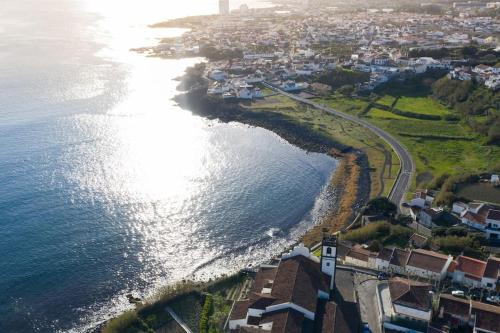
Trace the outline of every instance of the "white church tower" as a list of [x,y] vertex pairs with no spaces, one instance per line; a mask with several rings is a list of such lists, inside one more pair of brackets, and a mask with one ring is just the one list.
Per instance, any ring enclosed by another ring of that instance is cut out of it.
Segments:
[[322,272],[330,276],[331,277],[330,284],[330,290],[333,290],[335,285],[336,260],[337,252],[337,240],[335,236],[324,236],[322,241],[321,262],[320,260],[321,268]]

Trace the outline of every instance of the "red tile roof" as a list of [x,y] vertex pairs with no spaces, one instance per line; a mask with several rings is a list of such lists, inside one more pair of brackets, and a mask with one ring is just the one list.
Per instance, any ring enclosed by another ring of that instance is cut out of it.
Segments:
[[448,256],[432,251],[419,249],[411,251],[411,252],[406,265],[409,266],[424,269],[428,271],[439,273],[443,270],[448,259]]
[[273,303],[278,304],[289,302],[294,303],[314,313],[316,312],[317,298],[317,294],[319,289],[329,294],[329,289],[328,280],[325,275],[321,270],[319,264],[303,256],[299,255],[285,260],[282,260],[278,268],[271,293],[277,300]]
[[468,320],[470,313],[470,301],[466,299],[460,298],[447,294],[441,294],[439,301],[439,309],[443,308],[445,313],[456,317],[460,317]]
[[303,314],[293,309],[288,308],[288,309],[269,313],[265,313],[262,315],[261,324],[266,323],[272,323],[272,333],[302,333],[302,326],[305,319]]
[[355,258],[355,259],[363,261],[368,262],[371,253],[370,251],[365,249],[358,245],[354,245],[347,255],[349,257]]
[[500,210],[496,210],[492,209],[488,211],[487,219],[489,219],[499,221],[500,221]]
[[391,258],[394,250],[389,248],[383,248],[378,254],[377,258],[382,260],[389,261],[390,261]]
[[390,262],[391,265],[397,265],[395,266],[405,267],[409,256],[411,252],[401,249],[395,248],[391,259]]
[[424,311],[429,311],[431,308],[431,300],[432,298],[430,292],[432,290],[432,286],[428,284],[401,278],[394,278],[389,280],[389,287],[392,303]]
[[245,319],[247,315],[249,306],[250,305],[252,301],[250,300],[242,300],[240,301],[236,301],[230,315],[230,320],[234,320]]
[[487,259],[486,267],[484,273],[484,277],[490,278],[492,279],[496,279],[499,277],[500,263],[500,258],[491,257]]
[[476,259],[460,255],[457,259],[457,265],[456,269],[464,273],[466,277],[479,281],[480,281],[483,276],[486,266],[486,262]]
[[472,301],[471,313],[476,315],[476,319],[475,326],[478,328],[494,332],[500,332],[500,307],[479,302]]
[[260,267],[255,279],[252,289],[252,293],[253,292],[258,294],[262,292],[262,289],[272,281],[274,281],[278,268],[276,267]]

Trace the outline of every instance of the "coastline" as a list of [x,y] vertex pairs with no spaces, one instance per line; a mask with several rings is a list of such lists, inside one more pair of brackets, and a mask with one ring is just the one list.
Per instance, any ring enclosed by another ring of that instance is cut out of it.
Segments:
[[220,98],[209,96],[207,92],[208,82],[203,76],[204,65],[199,65],[186,69],[186,74],[181,78],[178,89],[183,91],[174,98],[180,107],[197,115],[210,119],[217,119],[222,122],[237,122],[252,126],[264,128],[278,135],[289,143],[309,152],[321,153],[339,159],[339,163],[326,186],[329,200],[327,212],[318,224],[307,230],[297,242],[302,242],[307,246],[312,246],[318,243],[321,239],[323,231],[334,233],[342,230],[354,220],[356,210],[360,208],[368,201],[370,193],[369,165],[367,157],[364,152],[342,144],[301,125],[286,116],[245,108],[236,103],[226,102]]
[[[289,143],[309,152],[322,153],[338,159],[339,163],[331,175],[326,187],[327,209],[320,222],[305,232],[296,242],[311,247],[321,241],[324,232],[333,233],[340,231],[352,222],[355,216],[355,210],[360,208],[369,200],[370,190],[370,179],[367,155],[360,151],[335,141],[295,122],[287,116],[251,110],[234,103],[227,103],[220,99],[207,95],[208,82],[203,76],[202,66],[196,65],[187,69],[185,75],[179,78],[178,94],[174,98],[180,107],[196,115],[210,119],[216,119],[222,122],[237,122],[251,126],[264,128],[278,135]],[[185,280],[177,284],[165,286],[164,290],[151,299],[145,299],[137,304],[134,310],[128,311],[110,319],[98,326],[93,332],[119,332],[121,328],[144,324],[141,318],[142,314],[152,313],[160,311],[172,301],[193,293],[203,293],[209,290],[213,284],[230,284],[242,277],[241,272],[229,276],[223,275],[212,281],[205,282]]]

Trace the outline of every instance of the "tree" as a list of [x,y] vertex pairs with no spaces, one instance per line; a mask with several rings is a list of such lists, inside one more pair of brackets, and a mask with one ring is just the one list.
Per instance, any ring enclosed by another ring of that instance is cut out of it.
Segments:
[[340,68],[335,68],[335,69],[319,75],[315,78],[315,81],[318,82],[329,85],[334,89],[337,89],[346,85],[354,85],[360,83],[367,82],[370,77],[369,73],[347,70]]
[[397,212],[397,205],[392,202],[386,197],[379,197],[369,201],[364,211],[364,215],[381,215],[389,218],[393,218]]
[[354,92],[354,86],[352,85],[342,85],[338,90],[338,92],[344,95],[349,96]]

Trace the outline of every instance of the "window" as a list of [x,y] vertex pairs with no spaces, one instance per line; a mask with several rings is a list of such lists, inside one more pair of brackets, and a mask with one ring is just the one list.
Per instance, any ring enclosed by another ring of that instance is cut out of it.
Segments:
[[491,287],[490,288],[494,286],[490,283],[487,283],[487,287]]
[[332,253],[332,249],[329,247],[327,247],[326,253],[330,255]]
[[328,263],[327,261],[326,266],[328,266],[329,268],[330,264],[329,261]]

